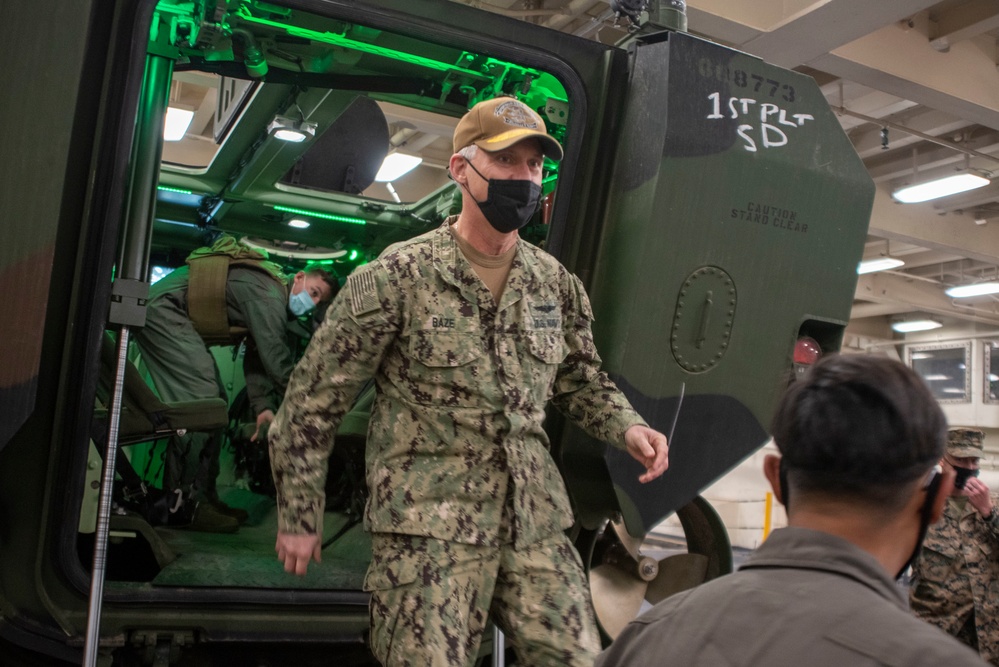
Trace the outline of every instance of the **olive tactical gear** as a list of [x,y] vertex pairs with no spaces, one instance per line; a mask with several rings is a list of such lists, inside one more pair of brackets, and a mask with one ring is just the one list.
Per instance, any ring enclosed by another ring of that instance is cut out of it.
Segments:
[[775,667],[787,665],[808,665],[812,667],[878,667],[903,664],[908,667],[981,666],[979,657],[944,633],[931,632],[908,612],[903,592],[874,557],[846,540],[823,532],[796,527],[775,530],[737,572],[669,597],[628,625],[609,648],[596,660],[596,667],[648,667],[671,664],[689,667]]
[[238,343],[247,333],[246,327],[233,327],[229,322],[226,305],[226,287],[230,268],[237,266],[253,269],[271,277],[282,286],[287,285],[287,279],[278,265],[269,261],[266,253],[252,248],[228,235],[223,235],[209,247],[203,247],[192,252],[185,261],[189,267],[190,274],[188,290],[188,315],[196,330],[207,345],[228,345]]
[[[996,512],[985,519],[965,497],[952,496],[948,501],[941,521],[931,527],[924,542],[921,554],[913,566],[913,582],[910,592],[910,603],[916,615],[977,648],[984,659],[999,666],[999,517]],[[993,507],[999,507],[999,495],[992,495]]]

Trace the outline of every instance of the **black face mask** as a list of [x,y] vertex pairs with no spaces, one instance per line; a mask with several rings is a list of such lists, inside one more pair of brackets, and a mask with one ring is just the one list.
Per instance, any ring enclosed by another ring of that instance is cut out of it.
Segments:
[[782,455],[779,465],[779,483],[782,499],[782,503],[785,508],[785,512],[789,512],[789,487],[787,469],[784,457]]
[[466,159],[469,166],[488,184],[487,199],[483,201],[474,200],[488,222],[500,233],[508,233],[518,230],[526,224],[538,209],[541,197],[541,187],[531,180],[487,179]]
[[956,472],[956,476],[954,484],[954,488],[958,490],[964,489],[969,478],[979,476],[979,470],[956,466],[952,466]]

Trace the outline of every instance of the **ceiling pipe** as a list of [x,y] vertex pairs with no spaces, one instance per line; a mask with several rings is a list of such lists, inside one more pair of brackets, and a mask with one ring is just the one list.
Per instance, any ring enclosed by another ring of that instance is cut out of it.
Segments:
[[607,9],[598,16],[593,18],[590,22],[579,28],[573,32],[574,35],[580,37],[587,37],[598,30],[603,27],[605,21],[609,20],[615,16],[615,12],[611,9]]
[[[515,10],[505,9],[489,6],[487,10],[506,16],[516,18],[522,18],[554,16],[559,16],[565,14],[565,10],[553,9],[537,9]],[[487,7],[481,7],[484,9]]]
[[999,158],[971,149],[962,146],[953,142],[909,128],[895,122],[872,117],[852,111],[842,106],[831,107],[834,112],[856,118],[876,125],[901,131],[924,140],[970,156],[988,160],[999,164]]
[[258,44],[254,35],[246,29],[238,28],[232,30],[232,36],[234,40],[241,41],[243,46],[243,62],[248,75],[253,79],[261,79],[267,75],[269,69],[268,64]]
[[551,29],[560,30],[578,16],[586,12],[593,7],[602,3],[591,0],[571,0],[568,5],[561,10],[562,15],[554,17],[545,22],[544,26]]
[[489,3],[478,0],[466,0],[465,4],[471,7],[514,18],[521,18],[544,17],[558,16],[566,13],[566,9],[532,9],[514,10],[495,6]]

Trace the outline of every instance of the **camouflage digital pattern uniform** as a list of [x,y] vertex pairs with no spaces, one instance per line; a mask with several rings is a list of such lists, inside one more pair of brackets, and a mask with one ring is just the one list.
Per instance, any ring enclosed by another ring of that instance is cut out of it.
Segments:
[[[188,316],[187,298],[189,271],[186,266],[175,270],[151,287],[144,327],[135,329],[135,339],[158,394],[165,401],[176,402],[225,396],[214,359]],[[256,415],[266,409],[276,410],[293,367],[293,358],[286,340],[288,290],[260,271],[248,268],[232,267],[229,271],[226,287],[227,314],[231,325],[244,328],[249,331],[243,365],[248,396]],[[217,475],[220,439],[205,433],[191,433],[184,436],[172,438],[168,445],[164,474],[164,486],[167,490],[195,488],[212,496]]]
[[[982,657],[994,665],[999,665],[999,515],[994,511],[990,519],[984,519],[966,498],[950,497],[941,521],[929,528],[919,557],[913,566],[913,583],[910,594],[911,607],[917,615],[978,649]],[[993,507],[999,507],[999,495],[992,494]],[[965,626],[974,614],[974,629]]]
[[[279,504],[279,530],[292,533],[315,533],[322,525],[326,460],[333,445],[332,435],[364,380],[374,376],[378,391],[369,427],[366,460],[369,497],[364,524],[381,548],[369,569],[365,587],[373,591],[372,614],[397,613],[397,619],[373,619],[373,647],[387,646],[381,635],[390,631],[393,644],[421,647],[398,664],[463,664],[431,659],[432,645],[455,643],[448,635],[455,623],[437,617],[431,627],[400,627],[406,605],[381,605],[379,594],[418,580],[428,600],[446,593],[433,573],[438,565],[489,561],[492,575],[476,564],[468,570],[476,576],[496,579],[497,548],[507,545],[529,559],[534,548],[548,553],[550,571],[573,571],[575,591],[555,594],[574,598],[562,616],[582,615],[579,634],[565,617],[555,627],[566,654],[559,660],[528,664],[586,664],[600,647],[577,556],[561,535],[573,520],[564,483],[551,456],[542,424],[548,400],[592,435],[623,448],[626,429],[643,421],[601,369],[591,332],[592,313],[581,283],[552,257],[521,239],[499,305],[461,253],[450,231],[451,218],[436,230],[385,250],[380,259],[353,272],[292,375],[286,396],[270,432],[271,457]],[[536,608],[524,607],[507,615],[542,624],[549,623]],[[512,644],[522,649],[529,630],[507,626]],[[490,599],[488,580],[466,588],[466,594]],[[475,633],[465,659],[473,659],[479,633]],[[429,543],[404,537],[430,538]],[[494,607],[503,626],[503,612]],[[495,598],[508,599],[498,589]]]

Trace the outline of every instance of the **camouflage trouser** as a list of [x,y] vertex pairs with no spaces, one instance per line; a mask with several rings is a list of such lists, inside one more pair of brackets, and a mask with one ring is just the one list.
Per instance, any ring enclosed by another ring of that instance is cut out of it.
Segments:
[[365,581],[365,589],[371,591],[371,641],[374,654],[386,667],[417,666],[454,667],[474,664],[488,616],[493,618],[517,653],[520,663],[534,667],[565,666],[591,667],[601,646],[580,558],[569,540],[560,533],[516,551],[511,543],[500,547],[480,547],[413,536],[385,534],[373,534],[373,559]]

